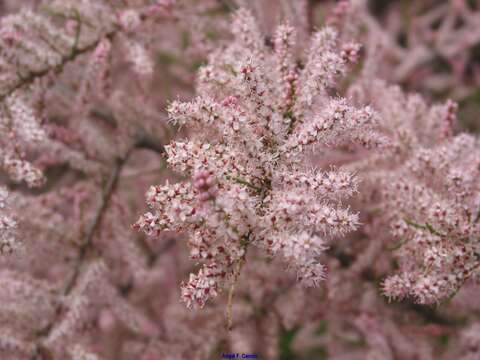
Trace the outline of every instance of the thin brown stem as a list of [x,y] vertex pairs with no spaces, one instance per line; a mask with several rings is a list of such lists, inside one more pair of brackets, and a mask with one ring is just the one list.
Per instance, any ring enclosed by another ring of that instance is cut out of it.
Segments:
[[[113,166],[109,176],[104,185],[100,202],[95,210],[94,215],[91,221],[88,225],[85,234],[85,239],[79,248],[79,252],[74,264],[72,274],[66,282],[63,291],[63,296],[67,296],[73,292],[78,282],[79,277],[90,250],[93,244],[93,240],[97,230],[101,224],[102,219],[109,205],[112,196],[114,192],[120,176],[123,167],[128,160],[132,152],[136,149],[145,147],[145,137],[139,136],[137,140],[125,155],[117,160]],[[32,352],[31,360],[48,359],[53,359],[51,352],[43,346],[43,340],[46,339],[55,327],[61,311],[62,305],[58,304],[56,311],[57,316],[42,330],[38,334],[38,340]],[[163,146],[160,141],[148,140],[149,147],[160,153],[163,153]]]
[[[79,246],[79,252],[74,264],[72,273],[65,285],[63,291],[63,296],[67,296],[71,293],[77,284],[80,273],[83,266],[89,250],[91,248],[94,236],[100,224],[116,186],[122,168],[129,156],[130,152],[124,157],[117,160],[108,179],[103,189],[101,200],[95,211],[93,218],[87,227],[85,241]],[[51,332],[54,328],[60,314],[62,305],[58,304],[56,311],[57,315],[43,330],[38,333],[39,341],[35,347],[32,354],[31,359],[48,359],[52,356],[49,351],[42,345],[42,340],[48,337]]]
[[73,274],[67,282],[63,292],[65,295],[69,294],[76,283],[78,279],[82,265],[92,244],[95,233],[100,224],[113,192],[116,186],[122,167],[128,158],[128,154],[123,158],[117,160],[103,190],[101,200],[95,212],[92,220],[88,225],[84,242],[80,245],[79,254],[75,262]]
[[315,7],[318,2],[318,0],[308,0],[307,5],[307,18],[308,30],[310,33],[314,31],[314,17]]
[[[47,67],[41,70],[37,71],[30,71],[27,76],[23,76],[13,85],[0,94],[0,102],[4,101],[6,97],[10,96],[12,94],[19,89],[25,86],[32,84],[35,80],[43,77],[48,75],[51,71],[62,72],[66,64],[75,60],[81,55],[91,51],[96,48],[103,37],[102,37],[88,45],[84,47],[79,49],[77,48],[72,50],[72,52],[62,58],[61,62],[55,67]],[[106,33],[104,37],[111,38],[115,36],[117,30],[116,29]]]
[[228,295],[227,312],[227,330],[231,331],[233,327],[233,314],[232,316],[233,301],[235,293],[237,283],[243,266],[245,261],[242,257],[241,259],[238,260],[234,271],[232,284],[231,284]]

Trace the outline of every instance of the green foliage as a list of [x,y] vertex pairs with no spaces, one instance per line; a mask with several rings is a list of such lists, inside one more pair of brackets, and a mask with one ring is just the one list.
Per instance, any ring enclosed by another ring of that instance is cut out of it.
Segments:
[[447,347],[450,341],[450,336],[447,334],[442,334],[437,337],[437,339],[438,343],[443,347]]
[[480,111],[480,87],[474,91],[467,97],[466,97],[459,102],[459,110],[458,117],[461,127],[465,130],[476,133],[480,132],[480,128],[478,120],[478,114]]
[[304,359],[313,360],[321,360],[328,359],[328,353],[326,348],[322,346],[317,346],[319,347],[314,347],[308,351]]
[[296,335],[298,328],[295,328],[291,330],[288,330],[282,327],[280,331],[279,342],[279,360],[295,360],[300,358],[296,355],[291,347]]
[[328,322],[325,320],[321,320],[319,324],[316,330],[315,329],[315,334],[321,336],[326,335],[326,334],[328,330]]

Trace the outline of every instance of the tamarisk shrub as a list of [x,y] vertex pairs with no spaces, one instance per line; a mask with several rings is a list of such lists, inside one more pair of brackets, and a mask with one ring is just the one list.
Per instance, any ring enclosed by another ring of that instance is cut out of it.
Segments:
[[348,58],[342,56],[342,47],[337,43],[336,32],[329,27],[312,34],[308,51],[301,59],[303,65],[299,67],[293,52],[296,30],[286,23],[277,28],[272,46],[265,43],[257,24],[249,11],[242,9],[235,14],[232,28],[233,38],[230,44],[212,54],[207,65],[199,69],[197,89],[198,96],[191,102],[173,101],[167,109],[172,123],[191,128],[194,135],[187,141],[173,141],[166,148],[169,167],[193,179],[178,183],[152,186],[146,196],[151,211],[141,217],[135,227],[153,236],[165,230],[186,232],[189,236],[190,257],[201,265],[199,271],[182,284],[182,299],[188,308],[203,307],[208,299],[216,296],[223,286],[230,287],[229,297],[230,301],[249,248],[255,246],[265,250],[268,255],[283,257],[289,269],[295,270],[300,281],[307,286],[314,286],[324,279],[327,270],[318,260],[327,246],[327,239],[353,231],[358,227],[358,216],[341,202],[356,193],[357,186],[354,174],[338,169],[323,170],[313,168],[308,156],[313,148],[317,151],[340,144],[353,143],[376,146],[384,145],[373,130],[378,117],[370,106],[355,108],[346,99],[330,96],[328,91],[338,76],[344,74],[348,67]]
[[[314,31],[316,15],[325,2],[302,0],[189,0],[21,1],[21,12],[18,1],[6,0],[0,3],[0,114],[1,187],[0,192],[0,359],[89,359],[216,359],[222,353],[250,353],[266,359],[433,359],[478,358],[478,287],[473,280],[477,277],[477,139],[470,135],[456,135],[456,105],[452,102],[431,106],[418,95],[408,95],[375,79],[380,65],[393,69],[372,44],[381,39],[382,31],[371,31],[366,5],[352,15],[363,17],[364,33],[347,17],[351,8],[344,0],[328,21],[339,29]],[[134,225],[155,238],[129,228],[144,204],[144,189],[153,184],[146,197],[152,209]],[[472,16],[455,24],[450,16],[440,32],[452,33],[477,21]],[[227,325],[231,331],[224,331],[224,301],[207,301],[227,287]],[[240,5],[249,8],[235,13],[232,38],[228,33],[232,11]],[[408,62],[415,43],[409,42],[399,60]],[[403,30],[393,24],[386,34],[397,40]],[[353,41],[367,34],[373,37],[361,47]],[[191,308],[204,307],[203,311],[188,311],[178,296]],[[170,102],[173,94],[191,102]],[[389,303],[380,293],[403,301]],[[196,73],[197,98],[192,97]],[[178,138],[165,148],[174,132]]]

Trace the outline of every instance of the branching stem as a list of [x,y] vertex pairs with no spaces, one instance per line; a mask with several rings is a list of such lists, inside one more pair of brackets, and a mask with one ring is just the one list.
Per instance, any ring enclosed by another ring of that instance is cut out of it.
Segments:
[[408,219],[405,219],[405,222],[409,225],[417,229],[420,229],[429,231],[431,234],[436,235],[440,237],[445,237],[446,235],[436,230],[433,226],[428,223],[424,224],[426,225],[419,224],[415,222]]
[[[134,150],[147,147],[155,150],[159,153],[163,153],[163,145],[159,142],[152,139],[139,136],[130,149],[126,152],[124,156],[118,159],[113,166],[109,176],[103,188],[101,200],[96,209],[93,217],[86,230],[84,242],[80,245],[78,257],[76,258],[72,274],[65,284],[63,291],[63,296],[67,296],[73,292],[77,284],[83,266],[87,257],[89,250],[92,246],[93,240],[97,230],[107,209],[117,184],[123,167]],[[46,327],[37,334],[38,340],[34,347],[30,358],[31,360],[46,359],[53,359],[51,352],[43,344],[44,339],[46,339],[55,327],[58,320],[62,305],[58,304],[56,314],[53,319]]]
[[239,177],[229,176],[231,175],[226,175],[226,178],[227,180],[231,180],[237,183],[248,187],[258,192],[262,192],[262,188],[258,187],[243,179]]

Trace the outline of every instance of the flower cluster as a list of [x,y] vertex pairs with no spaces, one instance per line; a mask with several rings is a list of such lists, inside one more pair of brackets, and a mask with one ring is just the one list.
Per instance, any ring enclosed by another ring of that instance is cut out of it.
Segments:
[[469,135],[460,135],[439,146],[427,149],[420,149],[406,162],[405,167],[397,175],[403,174],[402,180],[392,181],[386,188],[385,199],[390,212],[394,218],[393,231],[398,240],[406,242],[399,251],[402,273],[388,278],[383,285],[385,293],[390,297],[401,298],[412,295],[419,303],[434,303],[454,295],[467,279],[478,274],[480,263],[480,247],[478,241],[480,226],[478,222],[478,183],[474,180],[478,177],[480,161],[479,142]]
[[315,169],[309,159],[313,149],[320,151],[337,144],[354,143],[365,145],[384,145],[375,134],[376,114],[371,107],[355,108],[346,99],[329,97],[328,90],[335,85],[336,78],[347,70],[347,62],[337,43],[335,31],[328,27],[313,35],[301,68],[295,60],[294,46],[296,33],[294,28],[286,24],[277,28],[273,48],[265,42],[251,13],[243,9],[236,12],[232,28],[234,37],[230,45],[212,54],[207,65],[200,69],[198,81],[198,97],[190,102],[173,101],[168,109],[171,120],[178,125],[187,125],[194,132],[190,140],[173,142],[165,148],[171,168],[193,178],[193,186],[187,182],[152,187],[146,195],[151,210],[134,225],[149,234],[158,234],[164,229],[188,232],[191,258],[203,264],[197,274],[191,274],[189,280],[182,285],[182,298],[189,307],[202,307],[207,299],[215,296],[223,285],[234,285],[251,245],[264,249],[270,255],[282,255],[289,268],[296,270],[298,279],[308,286],[314,286],[325,277],[326,268],[319,262],[319,257],[327,247],[327,239],[356,230],[359,223],[357,214],[341,203],[356,192],[356,178],[350,173],[335,169],[327,170]]
[[365,186],[361,191],[369,207],[373,207],[372,201],[380,195],[379,205],[383,217],[392,228],[392,233],[398,242],[395,253],[399,262],[401,273],[387,278],[383,284],[383,290],[388,297],[401,299],[409,296],[421,303],[436,303],[455,294],[467,279],[476,275],[480,262],[478,238],[480,229],[478,221],[479,187],[476,179],[479,173],[480,155],[478,139],[471,135],[463,134],[452,136],[456,114],[456,104],[449,100],[445,104],[430,106],[418,95],[406,95],[397,87],[390,87],[380,81],[366,82],[362,85],[351,89],[360,101],[372,102],[381,114],[381,127],[392,146],[379,155],[368,156],[352,166],[364,174]]

